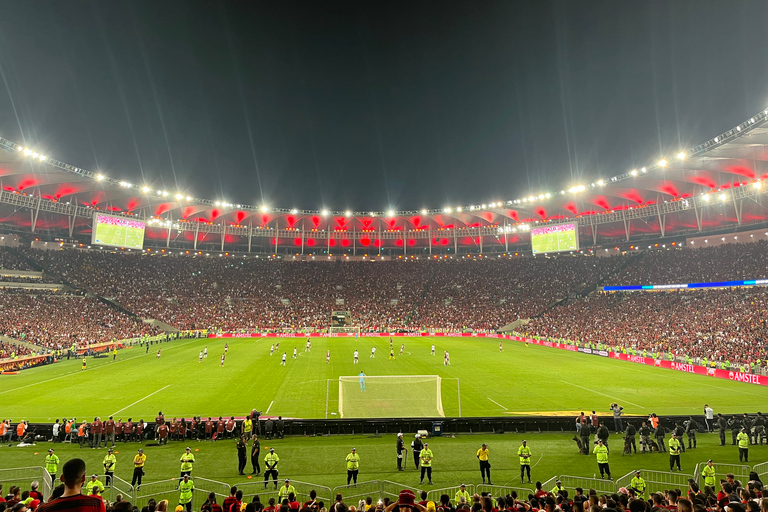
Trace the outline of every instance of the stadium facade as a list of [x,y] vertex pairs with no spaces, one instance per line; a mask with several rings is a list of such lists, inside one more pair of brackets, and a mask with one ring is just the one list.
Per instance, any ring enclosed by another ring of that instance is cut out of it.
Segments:
[[530,250],[531,227],[577,222],[581,248],[604,246],[758,228],[768,224],[768,182],[768,109],[705,142],[665,157],[649,165],[560,190],[552,190],[517,198],[496,198],[485,204],[447,206],[428,210],[363,212],[274,208],[267,205],[232,204],[221,200],[191,197],[173,190],[159,190],[69,165],[10,140],[0,139],[0,231],[33,234],[43,240],[89,241],[96,211],[143,221],[147,225],[145,246],[202,250],[296,254],[379,254],[400,255],[482,253],[504,253]]

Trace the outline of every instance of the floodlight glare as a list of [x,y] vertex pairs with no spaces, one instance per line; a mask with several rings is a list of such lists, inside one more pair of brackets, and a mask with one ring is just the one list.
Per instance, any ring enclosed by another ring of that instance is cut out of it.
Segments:
[[658,164],[660,167],[666,167],[667,165],[667,160],[665,159],[663,159],[659,161]]
[[183,195],[179,193],[178,192],[175,196],[175,197],[177,200],[181,200],[183,197]]
[[686,153],[681,151],[677,156],[678,159],[683,160],[686,158]]
[[346,211],[345,214],[346,217],[349,217],[353,214],[349,211]]
[[327,216],[329,212],[327,211],[329,210],[323,210],[322,213],[323,216]]
[[147,186],[143,186],[142,188],[142,192],[147,193],[151,191],[151,189]]

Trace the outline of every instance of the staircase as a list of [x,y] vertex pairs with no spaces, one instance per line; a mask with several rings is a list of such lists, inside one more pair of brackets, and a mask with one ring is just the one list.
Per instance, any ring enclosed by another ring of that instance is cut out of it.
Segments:
[[40,351],[44,351],[43,347],[36,345],[30,343],[6,336],[0,334],[0,341],[1,341],[28,348],[37,352]]

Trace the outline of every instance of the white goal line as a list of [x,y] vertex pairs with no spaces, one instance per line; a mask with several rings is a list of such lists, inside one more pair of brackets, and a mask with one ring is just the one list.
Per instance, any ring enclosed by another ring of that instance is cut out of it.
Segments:
[[374,378],[396,378],[401,379],[424,378],[436,378],[441,379],[442,377],[438,375],[367,375],[362,377],[358,375],[350,376],[339,376],[338,378],[339,380],[343,379]]

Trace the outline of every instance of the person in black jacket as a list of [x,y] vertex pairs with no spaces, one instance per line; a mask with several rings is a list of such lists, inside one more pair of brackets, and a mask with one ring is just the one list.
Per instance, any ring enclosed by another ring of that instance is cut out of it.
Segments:
[[254,433],[253,438],[253,444],[251,450],[251,462],[253,470],[251,474],[260,475],[260,465],[259,461],[260,451],[260,443],[256,435]]
[[604,445],[607,449],[608,445],[608,438],[610,434],[608,428],[601,421],[598,428],[596,432],[596,436],[598,440],[603,442]]
[[725,446],[726,442],[726,437],[727,421],[719,412],[717,415],[716,423],[720,440],[720,446]]
[[666,447],[664,442],[666,433],[667,433],[667,430],[660,422],[655,430],[654,434],[657,443],[659,447],[659,451],[663,453],[666,452]]
[[676,435],[677,440],[680,441],[681,450],[684,454],[685,450],[685,444],[683,440],[683,437],[685,430],[678,422],[675,422],[675,428],[674,428],[672,433]]
[[688,439],[688,449],[696,448],[697,444],[697,440],[696,435],[698,428],[698,424],[692,417],[688,417],[690,418],[684,422],[685,427],[685,431]]
[[629,441],[630,447],[634,449],[634,453],[636,453],[636,429],[631,423],[627,422],[627,426],[625,432],[625,441]]
[[419,469],[420,455],[423,448],[423,444],[420,434],[416,434],[414,440],[411,445],[413,451],[414,465],[415,469]]
[[760,413],[762,412],[757,412],[757,416],[753,423],[753,427],[752,438],[753,436],[752,444],[758,444],[762,445],[765,438],[765,424],[766,426],[765,417]]
[[402,471],[404,470],[402,466],[403,464],[403,458],[405,450],[405,444],[403,438],[403,433],[398,433],[396,445],[397,459],[397,470]]
[[741,429],[741,424],[736,415],[733,415],[731,419],[728,420],[727,424],[728,428],[730,428],[732,436],[732,445],[735,446],[737,445],[736,438],[739,433]]
[[648,426],[646,422],[643,422],[641,428],[639,429],[640,441],[643,453],[647,452],[645,451],[651,452],[650,439],[651,430]]
[[239,438],[236,445],[238,454],[238,475],[245,475],[244,471],[246,464],[246,459],[247,447],[244,436]]

